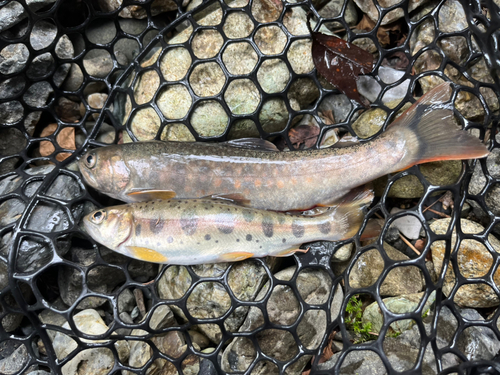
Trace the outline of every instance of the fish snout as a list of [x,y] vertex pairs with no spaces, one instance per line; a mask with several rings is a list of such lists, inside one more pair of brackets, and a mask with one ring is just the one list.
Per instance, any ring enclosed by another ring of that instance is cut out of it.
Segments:
[[95,175],[95,167],[97,163],[97,157],[93,151],[87,151],[81,158],[78,163],[79,169],[86,183],[96,189],[98,184]]

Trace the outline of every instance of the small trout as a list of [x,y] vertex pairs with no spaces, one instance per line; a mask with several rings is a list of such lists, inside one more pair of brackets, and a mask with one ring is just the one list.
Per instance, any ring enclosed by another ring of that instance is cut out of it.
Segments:
[[352,189],[384,175],[406,169],[416,164],[433,161],[481,158],[488,155],[488,150],[478,139],[457,127],[453,120],[453,112],[446,106],[435,105],[449,99],[449,84],[445,83],[428,92],[407,110],[378,137],[371,141],[352,146],[290,152],[269,151],[271,143],[259,140],[269,150],[247,149],[248,141],[233,141],[223,144],[150,141],[108,146],[88,151],[80,160],[79,167],[86,182],[97,190],[117,199],[127,202],[146,200],[159,197],[198,198],[215,195],[245,200],[249,207],[279,211],[302,210],[319,205],[330,206]]
[[245,207],[221,200],[213,199],[184,199],[156,200],[111,207],[97,210],[86,216],[83,221],[86,230],[96,241],[111,249],[123,254],[143,261],[184,265],[236,261],[252,257],[277,256],[288,256],[298,251],[301,244],[317,240],[337,241],[350,238],[358,232],[364,217],[364,209],[372,200],[373,194],[367,191],[358,192],[351,200],[346,200],[316,216],[293,215]]

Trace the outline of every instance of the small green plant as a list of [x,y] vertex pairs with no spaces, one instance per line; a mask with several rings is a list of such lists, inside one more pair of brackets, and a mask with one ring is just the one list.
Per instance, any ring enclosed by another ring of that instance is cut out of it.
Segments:
[[362,308],[362,302],[360,299],[359,295],[355,295],[350,298],[347,304],[346,309],[346,313],[345,320],[347,329],[355,333],[356,337],[354,343],[360,343],[375,339],[378,337],[371,333],[372,328],[370,322],[366,323],[362,323],[362,317],[363,313]]
[[392,332],[388,332],[386,336],[388,337],[395,338],[396,338],[402,334],[402,332],[400,331],[396,331],[392,330]]
[[429,315],[430,309],[429,307],[425,312],[423,312],[422,316],[423,320],[425,318]]

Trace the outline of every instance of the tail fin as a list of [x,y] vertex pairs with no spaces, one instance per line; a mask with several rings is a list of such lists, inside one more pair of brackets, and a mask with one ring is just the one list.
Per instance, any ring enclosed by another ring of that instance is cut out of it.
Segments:
[[[484,144],[480,140],[455,125],[453,118],[452,105],[447,106],[440,103],[449,99],[450,95],[450,86],[447,82],[439,85],[424,95],[388,127],[387,133],[404,131],[403,135],[410,150],[404,160],[405,168],[422,163],[443,160],[456,160],[480,158],[487,156],[489,152]],[[398,169],[402,169],[399,164]]]
[[334,208],[325,214],[329,217],[326,219],[338,228],[337,234],[341,234],[341,238],[335,238],[330,240],[343,240],[353,237],[358,231],[365,217],[366,210],[373,200],[374,196],[373,190],[365,186],[363,186],[353,190],[343,197],[341,201],[333,207]]

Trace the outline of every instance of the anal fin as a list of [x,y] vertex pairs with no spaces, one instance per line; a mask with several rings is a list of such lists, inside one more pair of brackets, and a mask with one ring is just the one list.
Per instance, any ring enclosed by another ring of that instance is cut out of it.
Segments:
[[136,202],[142,202],[157,199],[170,199],[176,197],[176,192],[169,190],[153,190],[144,189],[140,190],[135,190],[127,194],[128,198]]
[[234,262],[244,260],[250,258],[254,256],[254,254],[249,252],[230,252],[232,253],[228,253],[220,255],[218,259],[223,262]]

